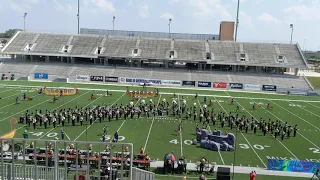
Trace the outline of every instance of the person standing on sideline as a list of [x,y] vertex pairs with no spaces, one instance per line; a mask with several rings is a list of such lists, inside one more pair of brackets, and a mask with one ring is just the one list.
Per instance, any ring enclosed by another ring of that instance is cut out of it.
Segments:
[[255,170],[254,172],[253,170],[250,174],[250,180],[255,180],[256,174]]
[[26,93],[24,93],[23,98],[23,100],[26,100]]
[[16,97],[16,104],[20,103],[19,102],[19,97]]
[[64,140],[64,137],[65,133],[63,129],[61,129],[61,139]]
[[28,139],[28,133],[26,129],[23,134],[23,138],[26,139]]
[[296,137],[297,129],[297,125],[295,125],[294,130],[294,137]]

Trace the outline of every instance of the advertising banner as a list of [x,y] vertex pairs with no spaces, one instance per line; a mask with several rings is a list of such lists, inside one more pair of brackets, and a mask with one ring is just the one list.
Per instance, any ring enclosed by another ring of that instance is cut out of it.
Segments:
[[103,82],[104,81],[104,77],[102,76],[90,76],[90,80],[92,81],[96,81]]
[[76,81],[89,81],[89,76],[87,75],[76,75]]
[[231,89],[243,89],[243,84],[241,83],[231,83],[229,84]]
[[34,73],[34,79],[48,79],[48,74],[46,73]]
[[195,81],[182,81],[182,86],[191,86],[195,87]]
[[262,85],[262,90],[265,91],[276,91],[277,90],[277,86],[273,85]]
[[148,85],[152,85],[153,84],[157,85],[161,85],[161,80],[151,79],[135,78],[125,78],[121,77],[120,79],[120,83],[131,83],[140,84],[144,83]]
[[113,77],[105,76],[105,82],[118,82],[118,77]]
[[227,88],[227,83],[223,82],[213,82],[213,88]]
[[181,86],[181,81],[171,80],[163,80],[161,81],[162,85],[167,86]]
[[288,160],[269,159],[268,160],[268,170],[284,171],[289,172],[299,172],[310,173],[314,173],[318,170],[316,169],[320,169],[320,163],[316,162],[305,161],[289,160]]
[[261,90],[261,86],[260,85],[250,84],[244,84],[244,89],[249,90]]
[[210,82],[198,81],[198,87],[209,87],[210,88],[212,83]]

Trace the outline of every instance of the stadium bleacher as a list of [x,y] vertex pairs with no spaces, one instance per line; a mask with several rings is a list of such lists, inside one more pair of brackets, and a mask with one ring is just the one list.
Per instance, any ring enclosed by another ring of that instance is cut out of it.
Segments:
[[[25,59],[13,58],[12,61],[6,61],[1,64],[0,69],[0,73],[14,73],[17,78],[22,77],[26,78],[34,73],[46,73],[51,75],[51,79],[56,78],[68,78],[72,80],[77,75],[90,75],[140,78],[170,80],[202,81],[253,84],[272,84],[276,85],[280,88],[308,89],[309,87],[306,81],[303,77],[284,75],[278,75],[266,74],[270,72],[274,73],[278,69],[268,70],[268,68],[293,68],[297,69],[307,67],[307,65],[299,48],[299,44],[261,43],[233,42],[229,41],[199,40],[174,39],[120,36],[90,35],[86,34],[76,35],[23,32],[17,32],[1,50],[1,54],[6,54],[18,57],[27,55],[37,57],[31,62],[25,62]],[[210,69],[217,65],[221,65],[221,69],[229,70],[224,72],[218,71],[191,71],[186,68],[173,69],[141,68],[138,62],[145,60],[158,61],[191,63],[195,65],[201,62],[211,66]],[[131,66],[122,67],[121,64],[112,67],[103,65],[108,65],[104,59],[126,60],[127,66],[131,61]],[[73,57],[73,60],[68,63],[61,63],[65,57]],[[78,63],[87,65],[81,65],[77,63],[74,57],[88,59]],[[279,62],[279,56],[283,56],[283,61]],[[170,57],[171,51],[175,51],[173,57]],[[239,58],[245,55],[244,61]],[[48,57],[45,61],[41,61],[44,57]],[[92,65],[97,63],[101,65]],[[209,52],[210,58],[207,57]],[[51,58],[56,60],[50,61]],[[134,56],[134,51],[137,51]],[[99,53],[96,52],[100,49]]]
[[75,77],[77,75],[98,75],[103,76],[126,77],[153,79],[178,80],[221,82],[233,83],[254,84],[272,84],[276,85],[280,88],[288,89],[292,88],[299,89],[308,89],[308,84],[303,78],[289,75],[275,75],[251,73],[222,72],[209,72],[195,71],[179,70],[179,71],[167,69],[155,69],[133,68],[128,68],[120,67],[114,68],[110,67],[87,65],[70,65],[49,63],[51,64],[43,63],[27,63],[5,62],[0,67],[0,73],[14,73],[18,77],[27,76],[37,72],[44,72],[59,78]]
[[[117,37],[98,35],[75,35],[51,34],[24,32],[18,32],[7,44],[1,51],[3,54],[20,54],[33,55],[54,56],[83,57],[91,58],[106,57],[131,58],[142,59],[155,59],[164,60],[168,59],[168,51],[172,50],[176,51],[175,58],[170,60],[199,61],[205,61],[214,64],[227,64],[234,65],[236,64],[248,66],[259,66],[295,68],[304,68],[307,66],[298,48],[298,44],[250,43],[225,41],[203,40],[162,39],[150,38],[128,37]],[[244,52],[248,57],[246,61],[239,61],[239,55]],[[64,45],[73,46],[67,53],[61,51]],[[105,48],[102,54],[95,54],[95,50],[99,47]],[[137,56],[133,56],[132,50],[137,48],[142,52]],[[214,55],[211,59],[206,59],[205,53],[208,53],[208,49]],[[283,63],[276,62],[279,55],[286,57]],[[25,48],[28,45],[32,45],[31,51],[26,51]]]

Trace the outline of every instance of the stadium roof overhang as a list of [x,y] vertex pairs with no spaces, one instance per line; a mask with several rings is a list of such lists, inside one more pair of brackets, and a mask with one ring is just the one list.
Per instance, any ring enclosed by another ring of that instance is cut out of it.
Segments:
[[229,66],[235,65],[257,67],[268,67],[289,68],[308,68],[308,66],[307,65],[303,66],[297,66],[285,64],[271,64],[266,63],[262,64],[258,64],[242,62],[226,62],[223,60],[188,60],[173,58],[174,59],[169,58],[165,59],[159,58],[145,58],[133,56],[115,56],[99,55],[89,54],[85,55],[85,54],[80,55],[67,53],[56,53],[24,52],[4,52],[1,54],[14,55],[22,55],[43,56],[62,57],[66,57],[87,58],[96,58],[117,59],[137,60],[146,61],[156,61],[160,62],[167,61],[175,62],[194,63],[202,63],[214,65],[227,65],[225,66],[231,65]]
[[40,56],[44,56],[61,57],[69,57],[86,58],[98,58],[98,56],[94,55],[79,55],[75,54],[59,53],[48,53],[32,52],[5,52],[1,54],[16,55],[25,55]]

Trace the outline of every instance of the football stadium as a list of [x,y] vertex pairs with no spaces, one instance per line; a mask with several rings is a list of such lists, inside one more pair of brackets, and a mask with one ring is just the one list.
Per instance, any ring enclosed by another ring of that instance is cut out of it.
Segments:
[[0,89],[0,122],[1,156],[0,179],[56,180],[69,179],[85,180],[116,179],[148,180],[161,179],[171,180],[186,179],[194,179],[241,180],[254,178],[266,180],[271,179],[283,180],[318,179],[320,166],[320,98],[315,84],[302,74],[301,70],[308,69],[309,65],[299,44],[295,43],[277,43],[239,42],[234,40],[234,22],[220,22],[220,35],[111,30],[81,28],[79,34],[66,34],[18,31],[2,45],[0,69],[1,74]]

